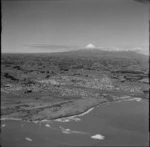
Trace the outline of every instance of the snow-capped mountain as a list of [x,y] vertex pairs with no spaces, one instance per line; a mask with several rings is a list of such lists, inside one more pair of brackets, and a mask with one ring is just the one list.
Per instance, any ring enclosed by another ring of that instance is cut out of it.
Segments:
[[147,49],[139,47],[128,48],[118,47],[97,47],[94,45],[90,43],[91,44],[86,45],[86,46],[81,48],[82,51],[82,49],[91,50],[91,49],[94,50],[92,49],[97,50],[111,52],[123,52],[121,51],[125,52],[128,51],[128,52],[132,51],[138,53],[138,54],[149,55],[149,49]]
[[89,44],[84,48],[87,49],[95,49],[95,46],[94,45],[90,43],[91,44]]

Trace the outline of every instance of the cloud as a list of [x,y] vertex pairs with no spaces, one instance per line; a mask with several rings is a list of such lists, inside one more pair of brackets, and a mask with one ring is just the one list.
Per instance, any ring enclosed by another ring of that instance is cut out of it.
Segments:
[[150,2],[149,0],[134,0],[134,1],[145,4]]
[[42,50],[46,50],[55,51],[60,50],[58,51],[65,50],[66,51],[78,49],[80,47],[78,46],[74,46],[64,45],[60,45],[46,44],[37,44],[33,45],[24,45],[32,48],[37,48]]
[[[36,2],[36,1],[41,1],[42,2],[42,1],[48,1],[48,2],[68,2],[71,1],[71,0],[32,0],[32,1],[35,1]],[[26,1],[26,2],[30,2],[31,0],[2,0],[2,1],[14,1],[15,2],[15,1]],[[73,1],[73,0],[72,0]]]

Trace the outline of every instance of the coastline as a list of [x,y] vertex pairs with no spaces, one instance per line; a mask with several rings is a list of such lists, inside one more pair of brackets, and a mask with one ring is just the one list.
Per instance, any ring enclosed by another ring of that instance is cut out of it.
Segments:
[[11,117],[1,117],[0,120],[16,120],[30,122],[39,122],[50,121],[54,121],[58,119],[67,118],[75,117],[80,116],[81,116],[85,115],[89,113],[93,110],[95,109],[93,108],[95,108],[99,105],[101,105],[109,102],[102,102],[100,103],[99,103],[88,108],[82,111],[74,113],[76,112],[74,112],[71,114],[67,115],[67,114],[63,116],[59,116],[55,118],[51,119],[36,120],[29,120],[13,117],[15,118]]
[[[2,129],[4,134],[3,139],[3,144],[9,146],[17,144],[21,146],[22,144],[26,146],[30,145],[38,145],[43,146],[43,143],[45,143],[44,146],[56,146],[56,143],[52,141],[67,143],[71,145],[68,146],[81,146],[85,146],[89,145],[89,143],[93,144],[98,143],[98,146],[111,145],[127,145],[127,143],[131,145],[139,145],[143,144],[148,141],[148,131],[146,130],[148,127],[148,119],[146,119],[148,115],[148,103],[144,100],[140,102],[135,102],[137,101],[133,100],[132,101],[108,103],[104,103],[107,105],[100,105],[95,109],[89,109],[86,113],[82,113],[81,115],[86,114],[82,117],[77,117],[82,121],[76,121],[72,120],[68,123],[64,122],[58,122],[47,120],[43,120],[38,122],[36,121],[32,122],[20,121],[2,121],[1,129]],[[131,142],[131,138],[134,139],[134,142]],[[32,142],[28,141],[32,140]],[[95,140],[98,139],[100,140]]]
[[[67,115],[67,114],[63,116],[59,116],[55,118],[51,119],[35,120],[26,120],[21,118],[11,117],[2,117],[0,118],[1,122],[3,120],[14,120],[19,121],[34,122],[38,122],[53,121],[60,121],[60,119],[72,119],[74,118],[83,116],[89,113],[95,109],[95,108],[100,106],[101,105],[109,104],[118,102],[127,101],[134,101],[134,100],[139,102],[140,101],[144,99],[138,97],[134,97],[132,98],[127,98],[113,101],[109,102],[109,101],[102,102],[94,105],[85,109],[85,110],[78,112],[72,112],[72,114]],[[68,122],[66,121],[65,121],[63,122]]]

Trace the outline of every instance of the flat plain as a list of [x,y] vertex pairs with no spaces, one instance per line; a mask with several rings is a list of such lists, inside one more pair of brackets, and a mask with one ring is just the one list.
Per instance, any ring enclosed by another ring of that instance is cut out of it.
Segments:
[[24,120],[31,120],[29,121],[47,119],[51,120],[82,113],[93,107],[104,103],[123,100],[126,99],[131,99],[134,97],[139,97],[143,99],[149,100],[149,60],[148,56],[142,55],[132,52],[107,52],[96,50],[93,51],[89,50],[83,50],[71,52],[44,54],[2,54],[1,65],[2,72],[1,75],[1,112],[2,118],[18,118]]

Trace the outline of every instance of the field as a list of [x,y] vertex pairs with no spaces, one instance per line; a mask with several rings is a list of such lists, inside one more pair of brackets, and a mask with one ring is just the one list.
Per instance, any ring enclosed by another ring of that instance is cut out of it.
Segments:
[[73,115],[82,113],[95,106],[105,103],[138,97],[149,100],[149,61],[147,56],[142,55],[132,56],[133,53],[129,53],[130,56],[112,53],[114,54],[107,53],[99,55],[96,52],[96,56],[89,54],[74,52],[76,53],[68,53],[38,54],[2,54],[1,65],[1,112],[2,118],[21,118],[19,119],[34,121],[32,120],[54,119]]

